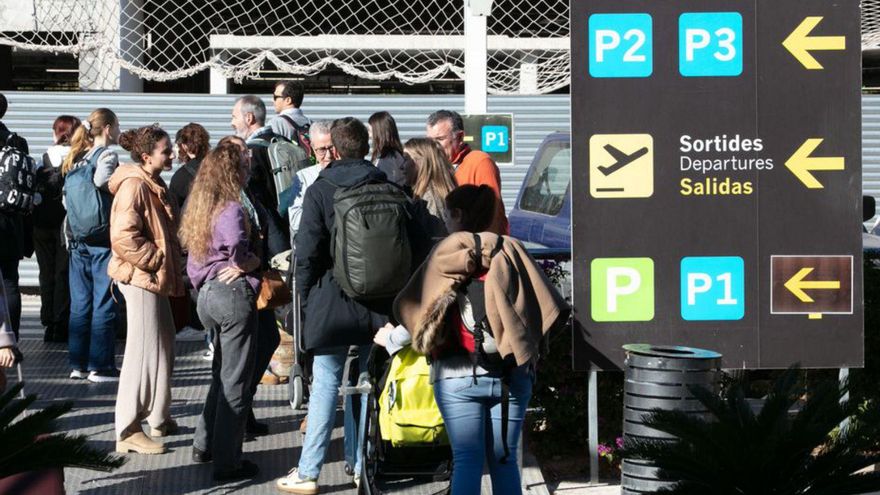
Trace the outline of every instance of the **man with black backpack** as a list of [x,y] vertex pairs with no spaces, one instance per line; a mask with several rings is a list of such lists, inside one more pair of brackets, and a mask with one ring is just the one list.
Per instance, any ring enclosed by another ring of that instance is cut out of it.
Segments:
[[[28,144],[26,140],[12,132],[0,121],[0,240],[0,271],[3,275],[2,282],[6,293],[13,333],[18,338],[21,314],[21,298],[19,288],[19,261],[30,255],[32,243],[29,237],[30,228],[25,228],[25,215],[29,215],[32,208],[36,182],[36,165],[28,155]],[[4,117],[8,107],[7,98],[0,93],[0,119]]]
[[287,224],[287,211],[293,199],[292,186],[297,172],[311,165],[309,156],[305,149],[284,137],[276,135],[270,125],[265,125],[266,107],[261,99],[253,95],[247,95],[238,99],[233,108],[231,124],[237,136],[245,140],[252,159],[251,175],[247,188],[252,191],[260,203]]
[[[359,120],[349,117],[334,122],[331,131],[334,161],[321,171],[318,178],[305,192],[301,221],[295,241],[297,254],[295,277],[305,313],[303,334],[305,347],[314,353],[313,379],[309,404],[307,431],[298,467],[276,482],[278,489],[287,493],[307,494],[318,493],[317,481],[330,440],[335,418],[337,396],[350,346],[359,346],[361,372],[366,370],[366,359],[374,331],[388,321],[393,298],[409,279],[412,271],[426,253],[429,239],[410,200],[399,187],[389,182],[384,173],[363,158],[369,152],[368,131]],[[363,427],[367,403],[362,399],[359,429]],[[356,484],[359,480],[360,457],[354,467]]]

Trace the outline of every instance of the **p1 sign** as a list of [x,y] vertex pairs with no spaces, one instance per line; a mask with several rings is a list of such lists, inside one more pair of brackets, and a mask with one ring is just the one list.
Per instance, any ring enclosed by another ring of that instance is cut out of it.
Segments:
[[462,115],[465,134],[464,141],[473,149],[480,150],[487,153],[499,164],[505,163],[509,164],[513,162],[513,143],[514,139],[513,124],[513,116],[509,114],[474,114],[470,115]]

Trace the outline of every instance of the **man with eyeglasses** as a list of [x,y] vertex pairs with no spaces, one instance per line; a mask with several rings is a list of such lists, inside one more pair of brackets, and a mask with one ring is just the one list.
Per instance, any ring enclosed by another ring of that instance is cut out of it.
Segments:
[[471,149],[464,141],[464,132],[462,116],[456,112],[447,110],[439,110],[429,116],[427,122],[427,137],[437,142],[444,151],[447,158],[454,168],[454,175],[457,185],[487,185],[495,192],[498,204],[494,220],[489,231],[502,235],[509,235],[509,226],[501,194],[501,182],[499,168],[492,158],[485,152]]
[[330,131],[332,126],[332,121],[319,121],[311,124],[310,131],[311,144],[316,158],[316,164],[301,170],[297,173],[292,188],[294,192],[294,199],[292,205],[288,210],[291,238],[291,244],[298,230],[302,214],[303,200],[305,193],[309,186],[317,180],[319,173],[333,161],[332,152],[333,148]]
[[310,133],[311,120],[306,116],[300,108],[304,98],[304,91],[302,85],[293,81],[280,81],[275,84],[273,95],[273,104],[277,115],[270,123],[272,130],[275,134],[301,146],[308,144],[303,142],[304,138]]

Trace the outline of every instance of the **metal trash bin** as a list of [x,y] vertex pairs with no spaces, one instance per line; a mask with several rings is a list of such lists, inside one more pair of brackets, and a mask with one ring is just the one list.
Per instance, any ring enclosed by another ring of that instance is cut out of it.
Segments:
[[[678,346],[654,346],[646,344],[630,344],[623,347],[626,352],[624,398],[624,443],[633,438],[668,440],[675,437],[645,426],[642,416],[654,409],[681,411],[695,415],[702,415],[708,412],[693,396],[688,389],[688,385],[697,385],[717,391],[720,378],[721,354],[712,351]],[[622,464],[622,495],[633,495],[654,492],[662,488],[669,488],[672,483],[658,481],[657,470],[652,464],[638,459],[623,459]]]

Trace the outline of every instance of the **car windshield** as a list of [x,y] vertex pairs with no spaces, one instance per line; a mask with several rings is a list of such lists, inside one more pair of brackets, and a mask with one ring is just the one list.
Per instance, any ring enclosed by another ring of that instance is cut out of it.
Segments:
[[570,143],[558,141],[550,144],[544,148],[537,165],[529,177],[520,202],[520,209],[553,216],[559,213],[564,203],[566,194],[570,186],[571,160]]

